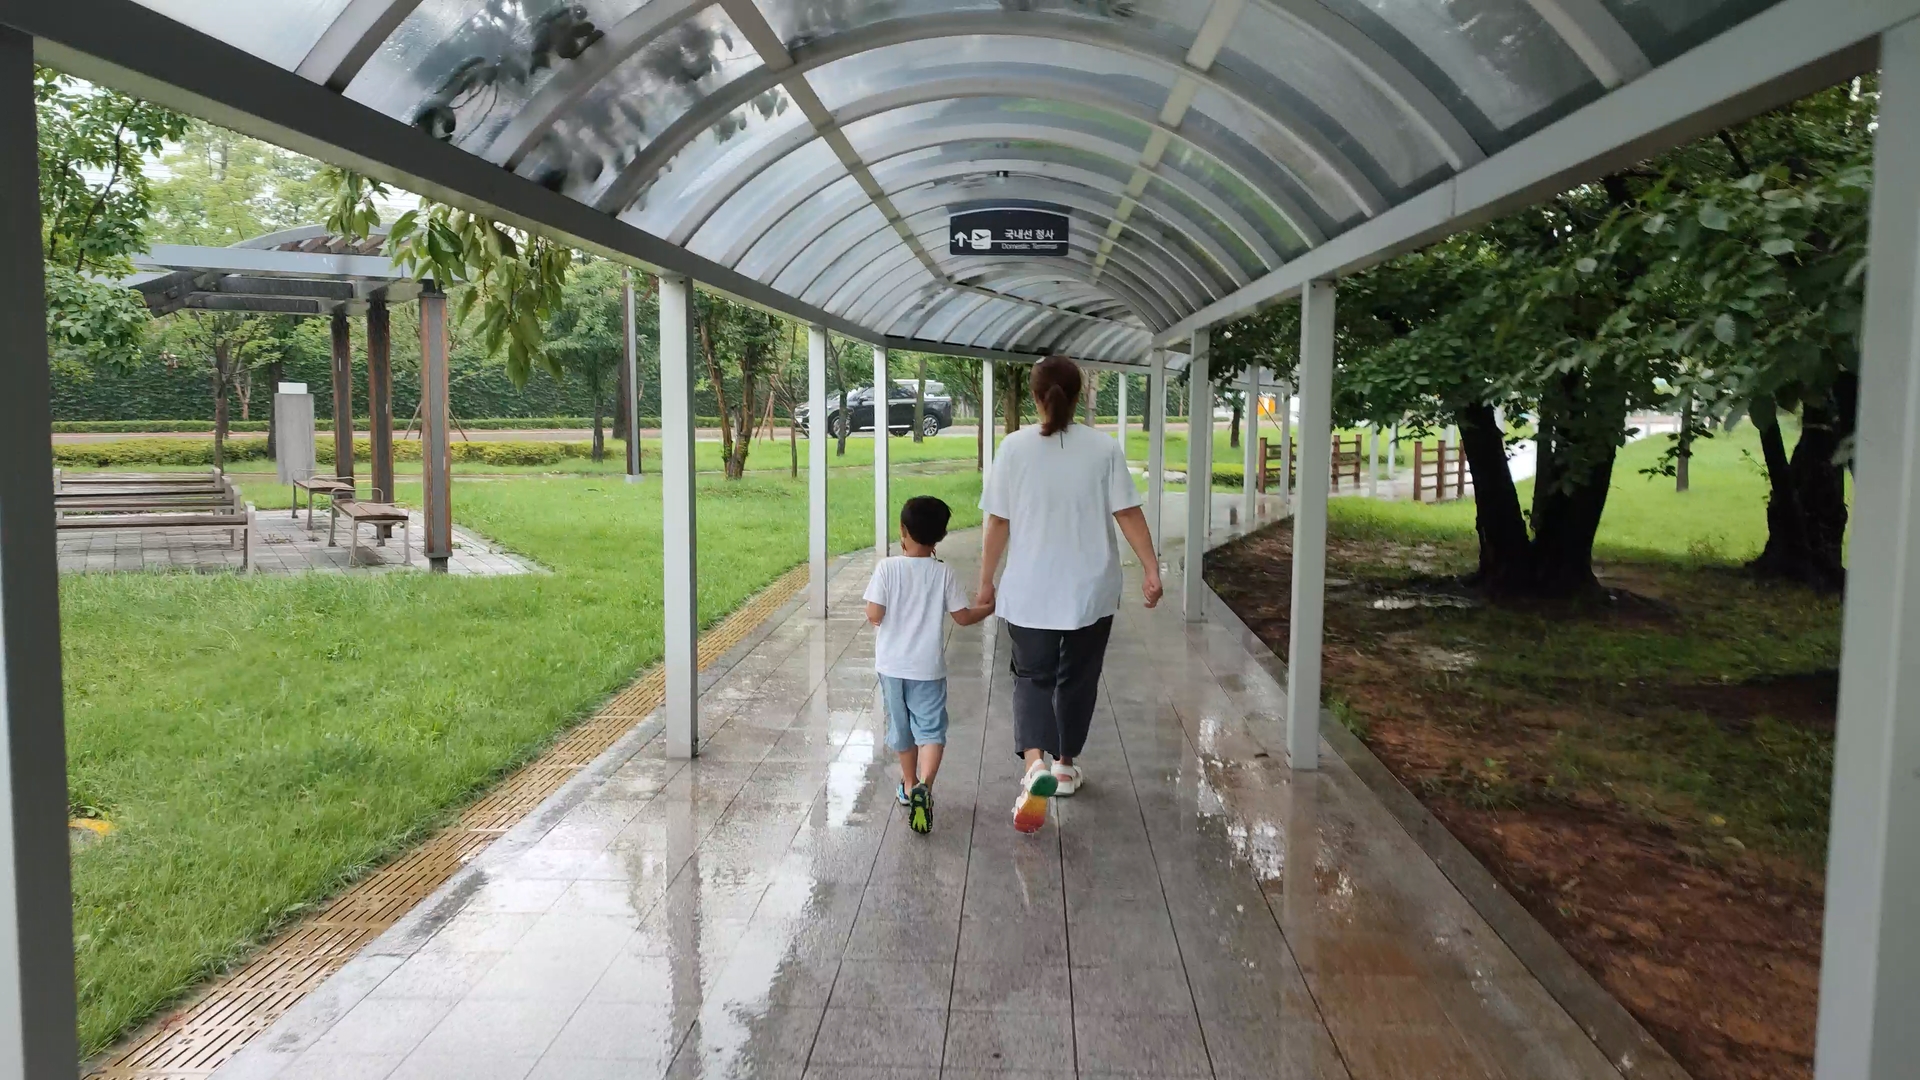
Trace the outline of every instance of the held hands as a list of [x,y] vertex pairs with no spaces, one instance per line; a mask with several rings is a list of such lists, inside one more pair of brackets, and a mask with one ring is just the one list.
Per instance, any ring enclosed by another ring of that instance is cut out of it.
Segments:
[[997,596],[996,585],[990,580],[982,582],[976,592],[973,603],[976,608],[984,608],[990,613],[996,604]]

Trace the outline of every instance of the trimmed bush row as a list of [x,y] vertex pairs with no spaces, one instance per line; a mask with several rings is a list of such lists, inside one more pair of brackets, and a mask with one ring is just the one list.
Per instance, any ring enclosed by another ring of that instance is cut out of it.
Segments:
[[[177,439],[131,439],[93,444],[65,444],[52,447],[56,466],[111,468],[146,465],[212,465],[212,441]],[[498,465],[553,465],[567,459],[590,458],[590,442],[455,442],[450,445],[450,457],[456,462]],[[228,462],[269,461],[264,438],[229,438],[224,449]],[[396,441],[393,448],[396,461],[419,462],[422,445],[416,441]],[[321,438],[315,449],[319,464],[333,464],[332,440]],[[368,441],[355,439],[355,459],[364,468],[372,452]]]
[[[120,421],[54,421],[52,432],[61,433],[212,433],[212,421],[186,420],[124,420]],[[461,419],[460,426],[470,430],[591,430],[591,417],[554,417],[520,418],[493,418]],[[229,430],[236,433],[258,433],[268,431],[266,420],[230,421]],[[718,417],[696,417],[697,426],[718,427]],[[642,416],[642,428],[658,428],[658,418]],[[365,431],[368,422],[366,417],[356,417],[356,430]],[[329,417],[316,416],[323,432],[331,426]],[[611,430],[610,418],[605,426]]]

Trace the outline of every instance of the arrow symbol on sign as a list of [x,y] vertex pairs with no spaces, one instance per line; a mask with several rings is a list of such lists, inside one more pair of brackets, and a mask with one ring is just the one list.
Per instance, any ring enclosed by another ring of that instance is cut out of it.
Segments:
[[966,232],[962,231],[954,234],[952,239],[954,244],[962,246],[966,245],[968,237]]

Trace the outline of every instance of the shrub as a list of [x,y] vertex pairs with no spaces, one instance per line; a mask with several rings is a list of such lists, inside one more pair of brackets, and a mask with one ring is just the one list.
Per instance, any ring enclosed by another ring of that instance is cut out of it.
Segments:
[[[191,439],[131,439],[97,443],[61,444],[53,446],[54,464],[63,467],[113,468],[146,465],[211,466],[213,459],[211,438],[205,440]],[[227,462],[267,460],[265,438],[228,439],[225,446]]]

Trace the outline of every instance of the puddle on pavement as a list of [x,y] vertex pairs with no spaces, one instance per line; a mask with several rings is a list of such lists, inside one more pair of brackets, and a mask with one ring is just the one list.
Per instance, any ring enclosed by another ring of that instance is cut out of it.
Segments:
[[1409,610],[1417,608],[1474,608],[1479,606],[1478,602],[1463,597],[1434,594],[1406,595],[1408,594],[1384,596],[1371,602],[1370,607],[1376,610]]

